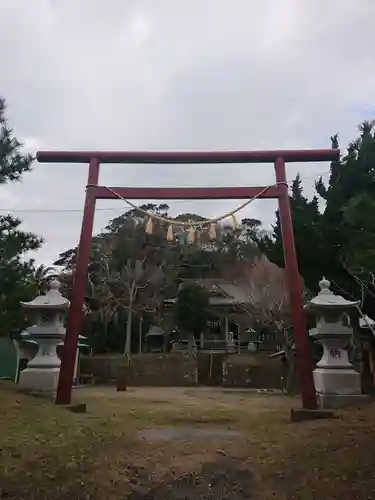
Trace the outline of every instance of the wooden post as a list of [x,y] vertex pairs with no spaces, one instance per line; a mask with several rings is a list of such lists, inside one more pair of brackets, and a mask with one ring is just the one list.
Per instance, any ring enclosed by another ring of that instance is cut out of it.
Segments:
[[143,316],[140,317],[139,326],[139,354],[142,354],[142,342],[143,324]]
[[224,327],[225,345],[227,350],[228,348],[228,341],[229,341],[228,337],[229,329],[229,324],[228,317],[226,314],[224,317]]

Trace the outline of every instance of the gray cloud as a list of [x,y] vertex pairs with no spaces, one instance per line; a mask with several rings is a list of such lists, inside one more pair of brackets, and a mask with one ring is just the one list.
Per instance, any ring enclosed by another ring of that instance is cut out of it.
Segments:
[[[0,3],[0,55],[1,59],[0,92],[8,101],[10,123],[29,149],[90,149],[266,149],[329,146],[329,136],[340,131],[343,147],[355,136],[357,123],[371,116],[375,95],[375,68],[373,63],[375,3],[371,0],[334,2],[298,0],[234,0],[145,1],[55,0],[16,1]],[[36,165],[33,172],[25,176],[22,184],[0,187],[0,208],[31,209],[18,214],[24,219],[24,227],[45,236],[47,243],[37,254],[38,261],[50,263],[60,251],[76,244],[79,233],[81,212],[37,212],[32,210],[81,209],[88,168],[82,165]],[[210,185],[265,184],[273,182],[272,165],[200,166],[126,166],[104,165],[100,183],[114,185]],[[197,211],[214,216],[236,205],[234,201],[197,202],[171,202],[172,212]],[[300,170],[308,192],[312,192],[314,178],[330,169],[326,164],[288,166],[290,179]],[[270,201],[255,202],[244,214],[259,217],[268,224],[272,221],[275,204]],[[118,207],[115,211],[97,211],[95,227],[98,231],[112,217],[122,212],[122,203],[100,202],[99,208]]]

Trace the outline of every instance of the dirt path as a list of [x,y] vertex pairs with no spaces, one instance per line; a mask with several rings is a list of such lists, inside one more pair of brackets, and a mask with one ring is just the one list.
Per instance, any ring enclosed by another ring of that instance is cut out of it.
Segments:
[[204,464],[200,472],[195,474],[185,474],[173,479],[164,481],[161,485],[150,491],[144,491],[141,485],[133,484],[134,491],[128,496],[128,500],[252,500],[254,491],[254,482],[251,474],[248,470],[242,469],[240,464],[230,458],[226,458],[217,462],[212,462]]

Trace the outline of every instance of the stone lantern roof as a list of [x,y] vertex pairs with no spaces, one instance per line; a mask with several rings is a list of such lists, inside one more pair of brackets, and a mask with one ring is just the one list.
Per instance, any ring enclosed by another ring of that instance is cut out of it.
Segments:
[[28,302],[21,302],[21,306],[25,308],[32,309],[40,309],[47,310],[45,309],[56,310],[64,310],[68,309],[70,305],[70,301],[63,296],[59,291],[61,286],[60,282],[57,280],[52,280],[49,284],[49,290],[44,294],[38,296],[32,300]]
[[305,307],[305,308],[309,310],[316,309],[340,309],[345,310],[359,307],[360,301],[349,301],[340,295],[334,294],[330,289],[331,283],[324,277],[319,283],[320,290],[318,294],[313,298],[309,302]]

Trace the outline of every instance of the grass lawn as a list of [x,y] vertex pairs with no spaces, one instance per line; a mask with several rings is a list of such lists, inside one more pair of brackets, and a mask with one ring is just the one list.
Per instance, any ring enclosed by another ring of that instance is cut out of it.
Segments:
[[375,461],[374,428],[375,404],[369,404],[360,409],[353,408],[338,412],[336,419],[294,424],[289,423],[290,406],[298,406],[299,401],[284,396],[259,394],[252,392],[202,388],[139,388],[117,393],[114,388],[95,387],[75,390],[75,401],[88,403],[88,414],[76,414],[54,406],[44,399],[21,395],[12,384],[0,381],[0,499],[101,499],[162,500],[175,499],[284,499],[343,500],[375,498]]

